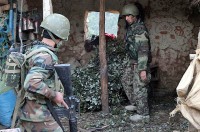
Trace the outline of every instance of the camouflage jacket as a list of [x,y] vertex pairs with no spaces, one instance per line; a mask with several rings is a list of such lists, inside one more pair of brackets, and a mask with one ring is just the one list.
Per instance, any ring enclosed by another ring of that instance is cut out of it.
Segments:
[[37,50],[41,48],[46,48],[52,51],[54,51],[50,54],[46,52],[42,52],[35,54],[27,60],[27,64],[26,64],[29,70],[28,71],[26,78],[25,77],[24,87],[27,93],[25,102],[21,109],[21,114],[20,119],[22,120],[36,122],[40,122],[45,121],[52,120],[52,117],[46,105],[45,98],[52,99],[55,97],[55,85],[54,71],[50,69],[46,69],[45,67],[40,66],[40,64],[45,64],[42,66],[50,66],[56,64],[58,60],[57,56],[53,53],[56,49],[41,43],[43,42],[39,42],[39,44],[34,45],[31,49],[30,51]]
[[145,26],[143,22],[139,22],[134,23],[128,27],[125,40],[126,40],[126,50],[128,53],[130,57],[130,59],[134,60],[134,62],[138,64],[138,67],[139,71],[146,70],[147,70],[148,63],[150,62],[151,58],[150,51],[151,49],[149,39],[149,35]]

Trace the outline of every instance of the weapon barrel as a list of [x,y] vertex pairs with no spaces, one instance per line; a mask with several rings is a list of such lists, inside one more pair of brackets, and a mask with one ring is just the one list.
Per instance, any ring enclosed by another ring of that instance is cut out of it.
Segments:
[[70,132],[78,132],[77,124],[77,120],[78,119],[74,118],[69,120]]
[[58,64],[54,65],[56,72],[64,88],[64,92],[66,96],[71,96],[73,95],[72,88],[71,75],[71,71],[70,64]]

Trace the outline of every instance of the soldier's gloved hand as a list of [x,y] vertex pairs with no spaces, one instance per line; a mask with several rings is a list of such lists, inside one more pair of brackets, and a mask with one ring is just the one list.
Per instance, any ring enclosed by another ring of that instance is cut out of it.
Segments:
[[142,71],[141,70],[140,75],[141,80],[145,82],[147,79],[146,71]]
[[53,100],[56,104],[60,104],[67,108],[68,110],[69,108],[67,104],[66,104],[63,98],[63,93],[59,92],[56,92],[56,95],[54,99]]

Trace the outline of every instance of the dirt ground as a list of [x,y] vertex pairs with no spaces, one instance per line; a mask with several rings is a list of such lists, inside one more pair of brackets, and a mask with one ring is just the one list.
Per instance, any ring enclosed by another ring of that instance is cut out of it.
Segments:
[[[186,132],[188,129],[188,121],[179,113],[174,117],[173,118],[169,118],[169,113],[175,108],[176,104],[177,103],[173,100],[175,99],[171,97],[170,98],[162,99],[151,99],[150,104],[150,121],[149,123],[141,124],[136,124],[134,123],[129,120],[129,116],[134,113],[125,110],[123,105],[116,107],[112,107],[109,114],[106,114],[100,111],[101,112],[94,112],[80,113],[80,115],[78,119],[78,126],[79,132]],[[68,120],[67,119],[63,119],[66,130],[69,131],[69,130],[66,124],[68,124]],[[0,125],[0,130],[3,129],[2,125],[1,127]]]
[[151,99],[150,104],[150,121],[149,123],[141,124],[136,124],[132,122],[129,120],[129,116],[134,113],[124,110],[124,106],[114,107],[110,109],[110,113],[106,114],[102,112],[97,112],[81,113],[78,120],[78,127],[80,132],[188,132],[188,126],[189,124],[187,120],[183,117],[181,113],[177,113],[175,117],[171,118],[169,118],[169,113],[175,108],[176,104],[176,103],[172,97],[170,98],[155,100]]

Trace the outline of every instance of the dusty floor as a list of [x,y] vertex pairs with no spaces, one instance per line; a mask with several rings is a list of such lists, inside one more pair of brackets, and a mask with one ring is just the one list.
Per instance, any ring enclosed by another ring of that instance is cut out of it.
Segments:
[[188,121],[179,113],[173,118],[169,118],[169,113],[174,109],[176,105],[174,99],[175,98],[166,98],[168,99],[151,100],[151,106],[150,122],[145,124],[136,124],[130,121],[129,116],[134,113],[124,110],[124,106],[115,107],[111,108],[110,112],[109,114],[105,114],[101,112],[83,113],[81,113],[78,122],[78,127],[80,132],[99,132],[97,131],[104,132],[186,132],[188,129]]
[[[133,132],[186,132],[188,129],[188,121],[182,117],[181,113],[178,113],[175,117],[170,119],[169,117],[169,113],[174,109],[176,104],[175,103],[174,98],[170,98],[166,99],[156,99],[151,100],[151,106],[150,104],[151,111],[150,118],[150,122],[145,124],[136,124],[130,121],[129,116],[134,113],[124,110],[124,106],[112,107],[109,114],[106,114],[101,112],[97,112],[81,113],[78,120],[78,127],[80,132]],[[63,119],[67,122],[69,120],[65,119]],[[3,129],[0,125],[0,130]]]

